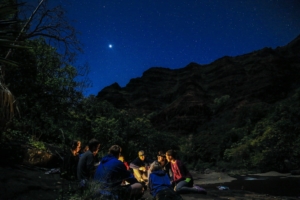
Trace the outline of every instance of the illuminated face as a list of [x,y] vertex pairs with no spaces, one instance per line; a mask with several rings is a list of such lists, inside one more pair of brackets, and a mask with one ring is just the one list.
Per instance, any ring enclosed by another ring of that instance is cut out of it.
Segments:
[[162,162],[165,161],[166,158],[162,156],[157,156],[158,162]]
[[171,155],[166,154],[166,158],[169,163],[173,158]]
[[140,160],[144,161],[145,159],[145,155],[139,155]]
[[81,142],[79,142],[78,141],[77,146],[75,150],[76,154],[77,153],[80,151],[81,147]]

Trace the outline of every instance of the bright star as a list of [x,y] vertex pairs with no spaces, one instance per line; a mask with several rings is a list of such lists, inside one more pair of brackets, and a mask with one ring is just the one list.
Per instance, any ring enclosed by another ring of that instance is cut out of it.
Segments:
[[114,46],[111,44],[110,43],[108,47],[111,48]]

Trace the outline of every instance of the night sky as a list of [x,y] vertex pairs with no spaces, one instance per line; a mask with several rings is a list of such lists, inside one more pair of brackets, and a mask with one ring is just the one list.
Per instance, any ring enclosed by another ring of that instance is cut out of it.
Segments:
[[80,56],[77,64],[88,63],[91,69],[89,77],[93,83],[93,87],[86,90],[85,95],[96,94],[102,89],[116,82],[123,88],[133,78],[141,77],[143,72],[152,67],[156,66],[174,69],[186,67],[191,61],[200,64],[208,64],[223,56],[237,56],[267,47],[274,48],[285,45],[300,34],[300,0],[294,0],[56,0],[57,3],[62,5],[68,13],[68,18],[78,21],[72,25],[82,34],[79,38],[84,45],[84,54]]

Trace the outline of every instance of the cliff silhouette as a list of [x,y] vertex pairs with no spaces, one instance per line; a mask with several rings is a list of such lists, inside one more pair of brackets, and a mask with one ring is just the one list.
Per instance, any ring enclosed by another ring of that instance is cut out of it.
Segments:
[[236,114],[240,107],[258,103],[273,104],[289,97],[300,85],[300,35],[292,41],[284,46],[273,49],[268,47],[252,52],[246,54],[233,57],[225,56],[207,65],[202,65],[195,63],[190,63],[186,67],[179,69],[171,69],[160,67],[154,67],[149,69],[143,73],[142,77],[131,79],[129,83],[123,88],[116,83],[109,86],[100,91],[97,96],[99,100],[105,100],[111,103],[116,107],[147,115],[151,115],[151,122],[160,130],[167,131],[177,134],[183,135],[195,133],[208,122],[216,118],[228,110],[234,111]]

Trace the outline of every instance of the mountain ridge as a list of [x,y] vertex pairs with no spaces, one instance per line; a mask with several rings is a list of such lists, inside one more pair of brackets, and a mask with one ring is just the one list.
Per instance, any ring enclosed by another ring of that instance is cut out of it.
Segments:
[[151,115],[151,122],[160,130],[167,131],[177,134],[184,135],[198,132],[199,128],[222,112],[227,109],[237,110],[241,105],[257,103],[273,104],[285,98],[297,88],[300,86],[300,80],[298,80],[300,73],[300,35],[286,45],[273,49],[268,47],[245,54],[233,57],[225,56],[216,60],[209,64],[203,65],[192,62],[183,68],[177,69],[172,69],[160,67],[154,67],[145,71],[141,77],[132,79],[123,89],[116,82],[100,91],[96,97],[100,100],[106,100],[118,108],[132,111],[147,115]]

